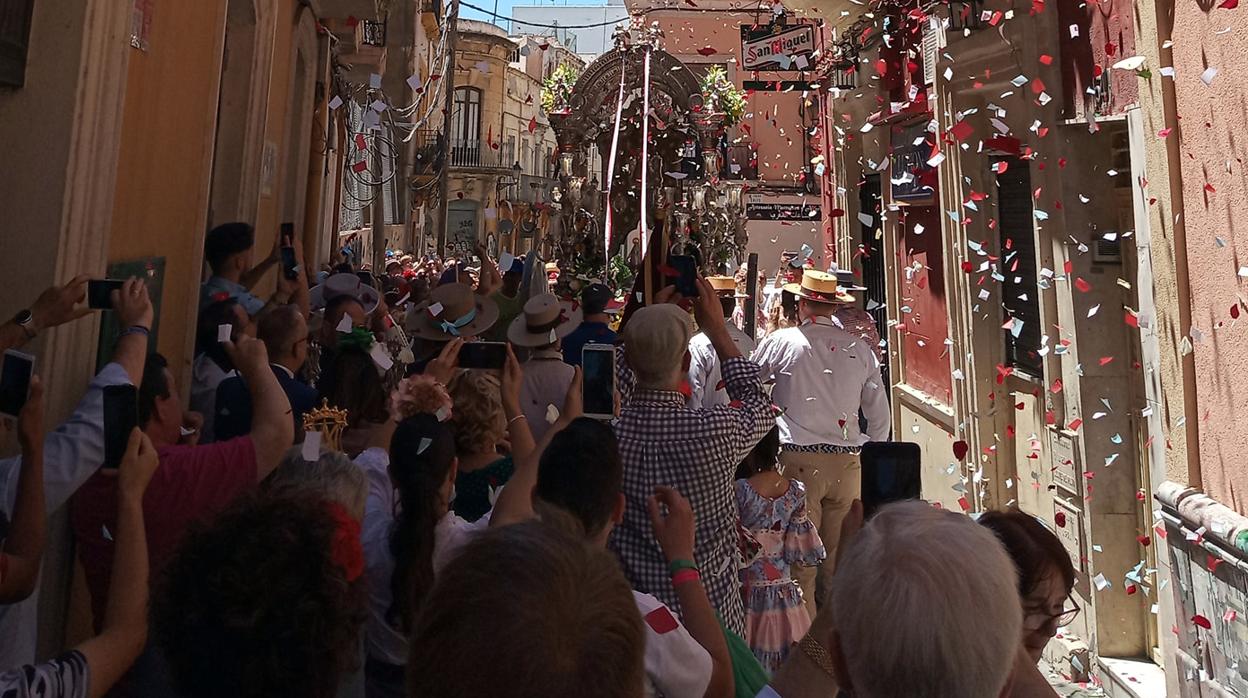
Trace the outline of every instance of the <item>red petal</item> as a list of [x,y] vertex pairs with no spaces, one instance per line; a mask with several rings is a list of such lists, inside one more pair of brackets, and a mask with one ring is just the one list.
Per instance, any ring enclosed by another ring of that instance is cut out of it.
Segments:
[[963,461],[969,450],[969,443],[963,440],[960,440],[953,443],[953,450],[955,457],[959,461]]
[[1206,629],[1211,629],[1211,624],[1209,620],[1205,617],[1199,614],[1195,614],[1191,619],[1193,623],[1199,627]]

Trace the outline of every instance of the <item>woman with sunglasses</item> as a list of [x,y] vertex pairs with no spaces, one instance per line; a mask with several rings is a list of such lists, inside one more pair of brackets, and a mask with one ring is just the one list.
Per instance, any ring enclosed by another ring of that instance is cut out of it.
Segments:
[[1026,666],[1016,666],[1012,697],[1057,695],[1035,668],[1048,642],[1056,635],[1058,628],[1069,625],[1080,611],[1071,594],[1075,581],[1075,571],[1069,555],[1059,538],[1034,517],[1018,510],[986,512],[978,518],[978,522],[993,531],[1002,543],[1018,571],[1020,595],[1023,613],[1022,653],[1029,661]]

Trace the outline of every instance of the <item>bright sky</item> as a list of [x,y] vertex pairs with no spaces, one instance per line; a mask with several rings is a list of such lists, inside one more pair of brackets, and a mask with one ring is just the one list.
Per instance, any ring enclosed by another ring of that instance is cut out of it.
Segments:
[[[564,5],[603,6],[607,4],[604,0],[468,0],[473,4],[493,11],[497,14],[507,17],[511,16],[511,10],[514,5]],[[508,23],[504,20],[495,20],[487,14],[465,6],[461,6],[460,15],[466,18],[492,22],[505,29],[509,29]]]

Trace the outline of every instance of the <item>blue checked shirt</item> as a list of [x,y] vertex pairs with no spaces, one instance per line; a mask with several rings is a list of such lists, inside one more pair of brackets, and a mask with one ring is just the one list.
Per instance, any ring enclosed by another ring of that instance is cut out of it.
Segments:
[[734,492],[734,475],[738,464],[775,424],[773,409],[760,381],[758,366],[741,357],[724,362],[721,372],[732,404],[710,408],[686,408],[686,397],[679,392],[633,389],[622,349],[617,351],[621,397],[628,396],[615,427],[624,466],[623,490],[627,500],[623,520],[614,530],[610,543],[634,589],[654,596],[681,614],[679,602],[670,580],[667,562],[651,527],[646,504],[658,484],[674,488],[689,500],[696,519],[695,556],[709,599],[730,629],[744,637],[744,613],[740,591],[736,550],[738,512]]

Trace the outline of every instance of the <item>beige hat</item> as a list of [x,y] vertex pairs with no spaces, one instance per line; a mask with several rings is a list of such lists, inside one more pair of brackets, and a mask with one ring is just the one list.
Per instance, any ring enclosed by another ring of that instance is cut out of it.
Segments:
[[624,342],[627,361],[640,380],[680,370],[693,333],[693,326],[689,314],[674,304],[656,304],[639,309],[633,314],[624,330]]
[[536,295],[525,303],[522,314],[514,319],[509,326],[507,336],[509,341],[516,346],[529,347],[541,347],[551,344],[571,333],[582,323],[583,315],[578,304],[571,301],[562,301],[552,293]]
[[794,294],[801,298],[820,303],[851,303],[855,301],[854,296],[839,287],[837,275],[811,269],[804,269],[801,284],[785,284],[783,290]]
[[474,337],[489,329],[499,317],[499,310],[494,300],[475,294],[470,286],[460,283],[446,283],[432,290],[429,300],[414,307],[408,314],[408,328],[410,334],[423,339],[448,341],[456,337]]

